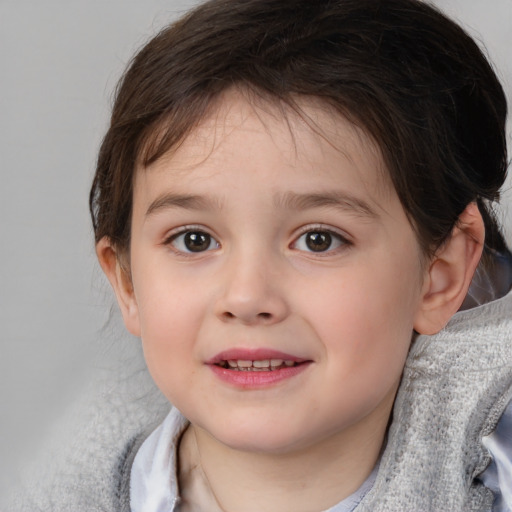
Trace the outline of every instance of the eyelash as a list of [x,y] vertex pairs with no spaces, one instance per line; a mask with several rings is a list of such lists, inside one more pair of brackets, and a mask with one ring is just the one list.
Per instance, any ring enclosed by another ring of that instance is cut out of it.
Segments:
[[[164,240],[163,245],[169,246],[176,252],[180,254],[189,256],[197,254],[201,254],[220,247],[220,245],[218,241],[204,229],[198,226],[184,226],[179,231],[172,233]],[[175,244],[181,237],[185,237],[188,235],[198,235],[207,237],[208,243],[207,249],[195,251],[187,247],[185,238],[180,242],[183,247],[179,247]]]
[[[308,226],[304,228],[297,238],[290,244],[290,248],[295,250],[320,256],[337,252],[352,245],[352,243],[344,236],[338,232],[321,225],[316,226]],[[198,226],[184,226],[178,231],[171,234],[164,240],[163,244],[172,248],[172,250],[180,254],[190,256],[205,253],[220,247],[220,243],[211,235],[205,230]],[[208,245],[204,249],[199,246],[199,250],[195,251],[186,246],[187,240],[184,238],[180,240],[180,237],[186,237],[188,235],[197,235],[205,237],[204,243]],[[317,243],[314,238],[310,241],[314,243],[322,250],[315,250],[309,245],[307,240],[301,241],[305,236],[312,234],[321,235]],[[181,242],[182,248],[177,245],[177,240]],[[325,249],[322,248],[322,243],[327,244]],[[304,247],[297,247],[301,243]],[[332,247],[333,243],[337,246]]]
[[[347,237],[334,230],[322,225],[315,226],[309,226],[305,227],[296,239],[292,243],[290,247],[310,254],[314,254],[319,256],[336,253],[351,246],[353,244],[347,238]],[[303,244],[307,247],[301,249],[297,247],[302,238],[309,234],[314,234],[321,234],[324,237],[320,239],[318,246],[320,247],[321,243],[327,241],[328,247],[324,250],[314,251],[305,239]],[[332,247],[333,244],[338,244],[334,247]]]

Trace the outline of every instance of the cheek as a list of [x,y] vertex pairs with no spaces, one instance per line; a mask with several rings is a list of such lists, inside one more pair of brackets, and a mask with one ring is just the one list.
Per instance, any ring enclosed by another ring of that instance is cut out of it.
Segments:
[[135,287],[138,306],[144,355],[149,370],[155,382],[168,398],[173,389],[190,385],[194,379],[195,343],[204,313],[205,303],[204,298],[195,287],[187,286],[183,282],[183,277],[172,276],[168,279],[161,273],[147,272],[143,275],[139,275],[139,286]]
[[312,308],[310,318],[316,318],[314,325],[318,335],[325,345],[325,350],[334,375],[349,375],[365,387],[369,384],[383,383],[384,387],[393,383],[399,378],[409,348],[413,330],[414,313],[417,299],[417,289],[410,281],[417,278],[417,268],[413,265],[390,257],[372,265],[362,265],[360,269],[352,268],[350,273],[340,278],[336,286],[332,286]]
[[415,306],[415,299],[408,281],[402,283],[403,278],[395,278],[391,275],[383,275],[366,271],[361,273],[351,272],[339,285],[325,293],[315,306],[315,316],[324,319],[319,323],[327,327],[332,326],[336,330],[348,334],[350,339],[355,340],[380,333],[382,337],[388,335],[410,332],[412,328]]
[[144,343],[178,343],[185,340],[187,331],[197,325],[197,319],[200,315],[202,302],[205,294],[198,279],[179,268],[170,265],[168,256],[160,250],[156,256],[143,253],[135,256],[132,262],[134,290],[139,312],[141,327],[141,336]]

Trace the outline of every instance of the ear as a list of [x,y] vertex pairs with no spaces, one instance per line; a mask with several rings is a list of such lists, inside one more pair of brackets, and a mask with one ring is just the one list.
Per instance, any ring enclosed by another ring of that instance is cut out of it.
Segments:
[[140,336],[140,330],[139,313],[137,304],[131,279],[129,272],[122,263],[122,257],[119,255],[108,237],[104,237],[96,244],[96,251],[99,262],[115,293],[124,321],[125,325],[129,332],[136,336]]
[[431,261],[425,276],[420,307],[416,314],[414,326],[415,330],[422,334],[434,334],[440,331],[460,307],[466,295],[474,273],[481,257],[485,238],[485,230],[483,220],[476,204],[471,202],[466,208],[460,217],[450,236],[437,251]]

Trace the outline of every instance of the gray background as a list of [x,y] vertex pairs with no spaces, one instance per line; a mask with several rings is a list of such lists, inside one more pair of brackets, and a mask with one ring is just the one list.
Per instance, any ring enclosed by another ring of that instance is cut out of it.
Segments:
[[[30,459],[41,441],[53,428],[84,384],[100,369],[106,369],[126,350],[138,343],[125,335],[118,321],[108,323],[113,299],[96,263],[87,207],[87,197],[98,146],[106,126],[111,93],[126,63],[136,49],[162,26],[196,2],[181,0],[0,0],[0,155],[1,161],[0,214],[0,492],[6,487],[22,461]],[[512,94],[512,60],[508,54],[512,44],[512,0],[440,0],[436,3],[458,19],[484,43],[497,68],[510,98]],[[505,195],[504,221],[507,227],[509,245],[512,241],[512,193]]]

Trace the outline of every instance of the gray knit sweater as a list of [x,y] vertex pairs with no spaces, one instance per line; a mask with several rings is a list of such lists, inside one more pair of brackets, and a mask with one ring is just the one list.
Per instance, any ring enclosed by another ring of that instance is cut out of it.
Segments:
[[499,419],[512,396],[512,291],[506,297],[471,310],[457,313],[446,328],[436,336],[420,336],[413,345],[406,363],[402,381],[395,403],[392,423],[376,481],[373,488],[356,510],[360,512],[397,511],[420,512],[433,511],[453,512],[490,511],[493,500],[492,493],[474,478],[488,466],[489,457],[481,443],[481,438],[494,430]]
[[[419,336],[412,345],[396,401],[387,442],[375,484],[357,508],[358,512],[399,511],[416,512],[436,511],[451,512],[490,511],[494,497],[476,478],[490,462],[480,439],[493,430],[507,403],[512,397],[512,292],[506,297],[471,310],[458,313],[440,334],[433,336]],[[65,428],[61,428],[40,464],[33,467],[31,480],[27,477],[3,512],[110,512],[129,511],[129,473],[131,461],[139,444],[168,411],[168,405],[151,383],[145,371],[134,372],[133,367],[126,367],[114,378],[110,375],[101,386],[96,385],[76,406],[70,414]]]

